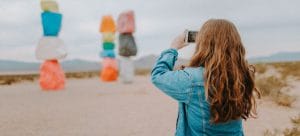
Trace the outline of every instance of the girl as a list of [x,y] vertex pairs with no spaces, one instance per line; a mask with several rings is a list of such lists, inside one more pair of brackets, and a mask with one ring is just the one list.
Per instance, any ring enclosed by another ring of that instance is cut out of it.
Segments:
[[184,42],[185,35],[183,34],[177,37],[173,42],[170,49],[162,52],[153,69],[151,74],[153,84],[165,93],[179,102],[179,111],[176,128],[176,136],[243,136],[242,119],[256,116],[256,106],[254,96],[255,91],[259,95],[254,83],[254,68],[249,65],[245,58],[245,51],[239,34],[234,24],[226,20],[220,19],[211,19],[205,23],[197,34],[196,43],[196,49],[188,67],[173,72],[173,68],[178,55],[177,51],[187,45]]

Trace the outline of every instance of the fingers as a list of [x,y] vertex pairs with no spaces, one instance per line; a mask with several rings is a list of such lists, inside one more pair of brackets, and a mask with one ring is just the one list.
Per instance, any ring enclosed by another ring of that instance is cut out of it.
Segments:
[[188,45],[189,44],[185,43],[185,32],[182,33],[175,38],[172,43],[171,48],[173,48],[177,49],[177,50],[182,48]]

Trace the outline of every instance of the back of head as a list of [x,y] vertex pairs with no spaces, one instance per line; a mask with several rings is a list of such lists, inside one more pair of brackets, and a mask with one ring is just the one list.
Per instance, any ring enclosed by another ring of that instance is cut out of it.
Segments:
[[241,118],[246,119],[255,114],[255,101],[253,96],[253,92],[258,90],[255,89],[253,74],[249,70],[249,66],[245,58],[245,49],[243,45],[238,31],[232,22],[222,19],[211,19],[206,22],[199,31],[196,41],[196,50],[191,60],[190,65],[192,67],[197,67],[201,66],[205,67],[205,71],[204,75],[205,79],[205,90],[206,96],[211,106],[211,122],[218,123]]

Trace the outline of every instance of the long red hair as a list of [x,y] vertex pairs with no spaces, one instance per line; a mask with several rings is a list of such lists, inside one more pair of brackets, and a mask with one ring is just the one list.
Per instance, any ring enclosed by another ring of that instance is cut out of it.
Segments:
[[198,34],[196,40],[196,49],[189,66],[192,67],[196,67],[203,66],[205,69],[204,75],[205,83],[205,94],[210,104],[211,116],[211,122],[216,123],[224,122],[241,118],[245,119],[256,116],[256,104],[254,96],[256,91],[259,97],[261,95],[255,87],[253,68],[250,67],[245,58],[245,49],[243,45],[237,29],[233,23],[223,19],[210,19],[203,25]]

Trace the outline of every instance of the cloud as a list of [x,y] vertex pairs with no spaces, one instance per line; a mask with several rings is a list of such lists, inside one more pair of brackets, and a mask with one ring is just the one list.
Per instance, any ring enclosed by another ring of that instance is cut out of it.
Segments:
[[[105,14],[112,14],[116,20],[119,13],[125,10],[133,9],[136,15],[137,31],[134,35],[138,44],[139,51],[138,57],[150,54],[158,54],[163,50],[169,47],[171,40],[179,33],[186,29],[193,29],[198,30],[205,21],[210,18],[223,18],[228,19],[235,23],[240,31],[249,56],[266,55],[282,51],[291,51],[300,50],[299,41],[297,36],[300,35],[300,16],[298,15],[300,2],[296,0],[287,1],[275,0],[251,0],[246,1],[234,0],[219,1],[203,0],[166,0],[160,1],[138,0],[123,0],[119,1],[111,0],[86,0],[82,1],[66,0],[57,0],[59,3],[60,11],[63,15],[63,27],[60,36],[68,47],[69,51],[68,59],[74,58],[78,58],[94,60],[100,60],[98,54],[101,49],[101,34],[98,32],[101,16]],[[16,0],[1,0],[0,11],[0,50],[0,59],[13,59],[31,61],[36,61],[34,57],[34,49],[39,39],[42,35],[40,15],[41,11],[38,0],[28,0],[24,1]],[[191,56],[193,48],[192,46],[187,49],[180,51],[180,55],[187,58]]]

